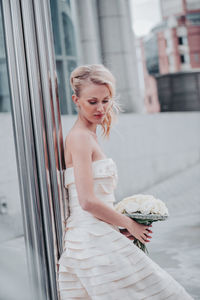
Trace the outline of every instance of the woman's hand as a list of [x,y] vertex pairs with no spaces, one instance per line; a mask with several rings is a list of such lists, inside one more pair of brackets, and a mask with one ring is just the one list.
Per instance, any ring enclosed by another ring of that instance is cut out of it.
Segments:
[[153,233],[150,229],[151,226],[152,228],[152,225],[147,226],[147,225],[140,224],[135,221],[131,219],[132,222],[131,223],[127,228],[127,230],[129,233],[131,235],[136,238],[141,242],[144,244],[151,241],[149,239],[153,238],[148,234]]
[[135,239],[135,237],[129,233],[129,232],[126,228],[124,229],[119,229],[120,233],[121,233],[127,237],[128,239],[133,240]]

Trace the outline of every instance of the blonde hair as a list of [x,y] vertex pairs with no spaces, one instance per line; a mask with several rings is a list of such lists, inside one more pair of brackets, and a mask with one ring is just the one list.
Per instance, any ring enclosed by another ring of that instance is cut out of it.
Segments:
[[99,64],[94,64],[90,65],[86,65],[80,66],[73,70],[70,77],[70,82],[72,89],[77,97],[80,97],[81,91],[85,83],[92,83],[102,85],[106,85],[110,92],[111,100],[111,104],[101,125],[103,130],[103,135],[104,137],[108,137],[110,133],[111,126],[116,119],[117,114],[120,110],[119,106],[116,102],[116,98],[115,96],[116,92],[115,81],[116,83],[115,78],[111,72],[103,65]]

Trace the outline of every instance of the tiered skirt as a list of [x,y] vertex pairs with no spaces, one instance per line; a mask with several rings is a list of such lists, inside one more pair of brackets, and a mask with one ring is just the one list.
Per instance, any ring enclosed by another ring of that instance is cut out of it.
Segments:
[[155,263],[130,240],[120,233],[117,227],[104,222],[96,218],[89,218],[87,222],[69,220],[67,226],[64,241],[64,250],[59,261],[59,269],[58,284],[61,300],[79,299],[106,300],[140,300],[144,299],[149,300],[160,300],[165,299],[172,300],[186,300],[192,299],[181,285],[164,270]]

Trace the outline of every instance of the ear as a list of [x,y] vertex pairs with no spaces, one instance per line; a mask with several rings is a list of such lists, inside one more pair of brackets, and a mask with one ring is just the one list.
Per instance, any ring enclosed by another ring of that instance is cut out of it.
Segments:
[[72,99],[76,106],[79,106],[79,101],[78,97],[74,94],[72,95]]

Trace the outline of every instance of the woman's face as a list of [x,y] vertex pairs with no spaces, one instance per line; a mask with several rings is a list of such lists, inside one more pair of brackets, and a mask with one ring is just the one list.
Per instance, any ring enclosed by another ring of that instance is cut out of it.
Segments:
[[110,106],[111,102],[110,92],[106,85],[98,85],[96,84],[91,83],[84,85],[81,90],[80,97],[76,97],[76,104],[78,105],[79,109],[79,114],[90,122],[93,123],[97,124],[101,124],[106,115],[107,112]]

